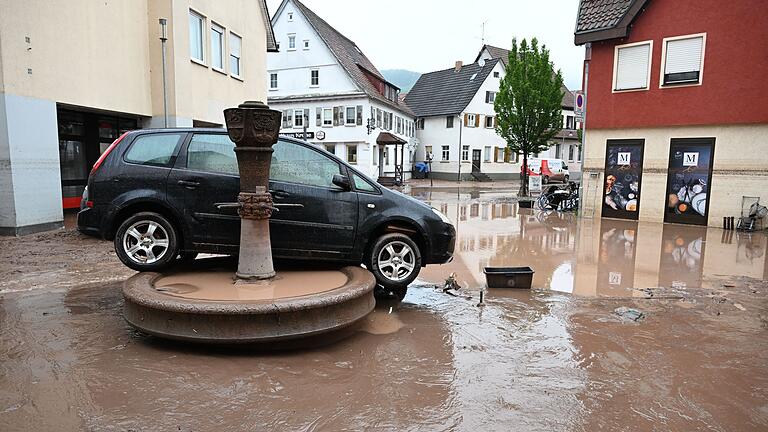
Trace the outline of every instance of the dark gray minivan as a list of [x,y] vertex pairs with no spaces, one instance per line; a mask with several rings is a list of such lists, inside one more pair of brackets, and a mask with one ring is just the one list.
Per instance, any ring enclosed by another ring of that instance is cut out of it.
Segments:
[[[130,131],[119,138],[104,152],[91,171],[78,216],[78,228],[81,232],[114,240],[116,254],[126,266],[141,271],[155,271],[168,268],[183,259],[193,257],[199,252],[233,254],[238,252],[240,224],[235,208],[218,208],[216,204],[238,201],[239,177],[233,144],[224,129],[187,128]],[[279,259],[331,261],[346,264],[365,264],[381,286],[402,295],[424,265],[445,263],[452,258],[455,241],[455,229],[445,215],[417,200],[379,185],[334,155],[303,141],[282,137],[273,147],[269,189],[276,204],[293,204],[279,207],[270,220],[271,239],[274,257]]]

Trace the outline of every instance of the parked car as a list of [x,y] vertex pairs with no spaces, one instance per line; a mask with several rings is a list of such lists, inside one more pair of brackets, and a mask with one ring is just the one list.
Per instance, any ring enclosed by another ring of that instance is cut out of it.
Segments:
[[[169,268],[181,258],[206,253],[238,254],[240,220],[234,208],[219,208],[216,204],[237,202],[239,178],[233,144],[224,129],[188,129],[133,130],[121,136],[102,154],[91,171],[78,215],[78,228],[81,232],[113,240],[118,257],[126,266],[139,271],[157,271]],[[270,220],[270,228],[273,256],[279,259],[325,261],[348,264],[365,264],[381,286],[399,295],[404,295],[406,287],[414,280],[423,266],[448,262],[452,257],[455,241],[455,229],[445,215],[420,201],[383,187],[327,151],[300,140],[282,137],[273,147],[269,189],[275,204],[293,204],[279,207]]]
[[568,170],[568,166],[564,160],[553,158],[532,158],[527,161],[530,168],[528,174],[535,176],[542,175],[542,184],[547,184],[551,181],[557,181],[565,183],[569,183],[570,175]]

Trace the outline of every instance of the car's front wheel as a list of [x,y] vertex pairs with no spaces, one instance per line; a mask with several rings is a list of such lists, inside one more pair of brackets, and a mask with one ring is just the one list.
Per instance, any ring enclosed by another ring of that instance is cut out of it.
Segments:
[[118,257],[126,266],[138,271],[157,271],[167,268],[174,262],[179,254],[179,245],[177,231],[167,219],[158,213],[150,212],[141,212],[127,218],[118,229],[114,239],[115,250]]
[[400,298],[404,297],[408,285],[415,280],[421,269],[421,253],[415,242],[405,234],[391,233],[379,237],[370,249],[366,258],[366,266],[374,275],[378,284],[382,287],[385,295],[394,296]]

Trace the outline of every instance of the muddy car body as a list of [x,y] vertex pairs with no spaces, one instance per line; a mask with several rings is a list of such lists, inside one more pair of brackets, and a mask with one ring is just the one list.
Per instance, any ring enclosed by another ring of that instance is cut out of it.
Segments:
[[[140,271],[162,270],[174,264],[179,256],[190,256],[200,252],[234,254],[238,252],[240,221],[235,207],[220,204],[237,203],[239,179],[232,143],[223,129],[190,129],[135,130],[122,135],[93,166],[78,216],[78,228],[81,232],[114,240],[117,254],[126,265]],[[278,209],[270,220],[273,255],[278,259],[323,261],[343,263],[366,264],[383,287],[403,290],[416,276],[422,266],[450,261],[454,248],[455,230],[446,217],[424,203],[379,185],[334,155],[303,141],[282,137],[274,146],[269,188]]]

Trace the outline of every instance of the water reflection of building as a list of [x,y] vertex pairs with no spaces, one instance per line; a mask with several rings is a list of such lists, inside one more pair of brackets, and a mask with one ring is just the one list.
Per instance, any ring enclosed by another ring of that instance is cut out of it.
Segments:
[[641,295],[635,288],[660,287],[685,288],[709,287],[714,286],[713,279],[721,276],[745,276],[760,279],[765,277],[768,270],[768,259],[766,255],[768,240],[764,234],[731,232],[723,235],[721,230],[698,226],[669,225],[605,219],[601,221],[581,221],[575,276],[574,293],[585,295],[614,296]]

